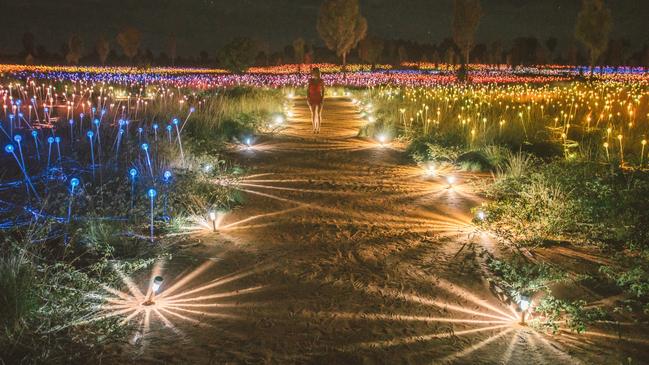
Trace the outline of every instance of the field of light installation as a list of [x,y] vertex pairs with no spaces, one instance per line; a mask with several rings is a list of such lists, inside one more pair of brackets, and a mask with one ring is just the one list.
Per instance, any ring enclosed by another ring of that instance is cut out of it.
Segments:
[[648,349],[649,269],[646,247],[649,216],[649,76],[641,68],[597,69],[585,80],[586,69],[570,67],[517,68],[470,65],[469,83],[459,82],[453,66],[413,63],[396,66],[350,65],[345,72],[337,65],[320,64],[328,90],[322,136],[312,136],[303,88],[311,65],[289,65],[251,69],[240,75],[214,69],[0,66],[2,169],[0,177],[1,287],[13,305],[0,308],[8,332],[2,343],[5,358],[80,364],[90,358],[110,363],[138,362],[285,363],[525,363],[643,363]]

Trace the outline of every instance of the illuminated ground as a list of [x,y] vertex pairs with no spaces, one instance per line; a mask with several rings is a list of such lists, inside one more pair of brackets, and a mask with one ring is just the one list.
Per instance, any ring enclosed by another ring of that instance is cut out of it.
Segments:
[[[471,234],[469,209],[479,203],[466,184],[471,177],[455,173],[459,183],[450,190],[442,177],[424,177],[420,169],[409,164],[403,151],[393,144],[382,147],[373,141],[355,137],[361,123],[351,102],[343,98],[326,101],[322,134],[312,135],[305,100],[295,100],[294,117],[279,135],[261,137],[252,149],[231,151],[234,157],[253,170],[240,187],[248,199],[244,207],[222,218],[220,233],[203,232],[194,238],[196,243],[168,262],[162,263],[150,275],[165,274],[165,283],[156,304],[147,308],[140,305],[147,288],[132,284],[130,290],[112,293],[106,315],[120,315],[140,328],[120,354],[109,355],[107,362],[138,359],[143,363],[214,363],[428,364],[441,363],[480,364],[602,364],[619,363],[629,356],[641,356],[648,343],[639,336],[623,343],[601,331],[585,335],[545,336],[518,325],[515,311],[499,302],[490,292],[481,276],[472,242],[483,245],[486,241]],[[133,278],[136,283],[148,282],[149,277]]]

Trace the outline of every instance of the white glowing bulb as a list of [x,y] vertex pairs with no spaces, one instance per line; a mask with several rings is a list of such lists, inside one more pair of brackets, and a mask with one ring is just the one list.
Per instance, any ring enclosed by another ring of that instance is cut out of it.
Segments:
[[485,215],[484,211],[479,211],[477,214],[477,215],[480,220],[484,220],[486,217],[486,213]]
[[446,179],[449,185],[453,185],[454,184],[456,180],[454,176],[448,176]]
[[214,211],[210,211],[209,213],[209,217],[211,221],[215,221],[216,219],[216,212]]
[[160,288],[161,284],[162,286],[163,279],[161,276],[157,276],[153,279],[152,286],[152,291],[155,293],[157,293]]
[[531,301],[529,297],[524,295],[520,295],[519,300],[519,309],[520,307],[521,311],[525,311],[529,309],[531,302]]
[[384,144],[386,142],[387,138],[385,135],[380,135],[379,134],[378,139],[381,144]]

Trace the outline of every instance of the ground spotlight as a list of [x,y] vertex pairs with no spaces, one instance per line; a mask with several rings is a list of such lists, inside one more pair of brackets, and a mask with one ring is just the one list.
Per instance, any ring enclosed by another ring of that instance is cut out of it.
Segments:
[[164,279],[160,276],[156,276],[152,281],[151,286],[151,291],[149,295],[142,304],[145,306],[150,306],[155,304],[155,294],[159,291]]
[[213,232],[216,232],[216,223],[217,215],[216,211],[212,210],[209,213],[209,218],[212,223],[213,228]]
[[518,304],[519,308],[521,311],[521,319],[520,324],[525,326],[526,322],[526,316],[531,304],[531,299],[529,296],[520,294],[518,298]]
[[454,188],[453,187],[456,182],[456,178],[453,176],[448,176],[447,175],[446,180],[448,184],[448,188],[447,186],[448,189]]

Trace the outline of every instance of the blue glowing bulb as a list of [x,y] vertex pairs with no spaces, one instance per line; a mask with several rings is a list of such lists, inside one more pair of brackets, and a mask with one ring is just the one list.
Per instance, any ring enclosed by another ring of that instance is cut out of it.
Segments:
[[79,185],[80,182],[78,178],[73,178],[70,180],[70,184],[72,188],[74,188]]
[[169,180],[171,178],[172,174],[172,173],[168,170],[164,172],[163,176],[165,180]]
[[142,149],[146,151],[147,151],[149,147],[147,143],[143,143],[141,146]]
[[154,189],[152,188],[147,191],[147,195],[151,198],[152,198],[156,197],[157,193],[158,192]]
[[19,115],[18,116],[21,118],[23,117],[23,113],[21,112],[17,114]]
[[129,171],[130,176],[133,178],[135,178],[136,177],[138,173],[136,169],[135,168],[131,168]]
[[56,136],[55,139],[55,141],[57,144],[61,142],[61,138],[58,136]]
[[31,134],[34,138],[38,136],[38,132],[34,130],[34,131],[31,132]]
[[119,134],[122,135],[124,134],[124,130],[123,129],[119,129]]
[[94,132],[92,131],[88,131],[86,134],[88,138],[93,138],[94,136]]
[[167,131],[171,131],[172,130],[172,126],[170,125],[169,125],[166,127]]
[[54,138],[52,137],[48,137],[47,142],[50,144],[54,143]]
[[119,126],[122,126],[126,124],[125,120],[121,119],[120,119],[118,123],[119,123]]
[[70,125],[73,125],[74,124],[74,120],[72,119],[70,119],[69,122]]
[[80,118],[83,118],[84,117],[84,113],[80,113],[79,117],[80,115]]
[[178,125],[179,121],[177,118],[174,118],[172,121],[172,122],[174,125]]
[[157,130],[159,128],[158,124],[153,124],[152,128],[155,130]]
[[14,151],[14,146],[11,144],[7,144],[4,149],[8,153],[13,153]]
[[143,131],[143,128],[139,127],[138,129],[138,133],[140,133],[140,135]]
[[13,114],[10,114],[9,117],[12,121],[15,117]]
[[49,112],[49,108],[47,107],[45,107],[44,110],[45,113],[48,113]]
[[106,110],[104,109],[101,110],[101,115],[105,115],[106,114]]
[[14,137],[14,141],[17,141],[15,142],[20,143],[22,140],[22,136],[18,134],[17,133]]
[[193,108],[192,106],[189,111],[191,112],[189,113],[193,113],[195,110],[194,106]]
[[96,119],[92,122],[97,126],[99,126],[100,122],[99,119]]
[[97,112],[96,111],[96,107],[93,107],[92,110],[93,113]]

